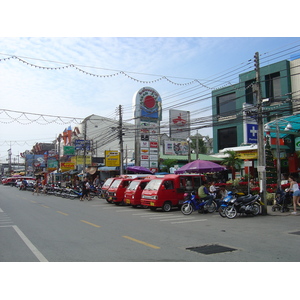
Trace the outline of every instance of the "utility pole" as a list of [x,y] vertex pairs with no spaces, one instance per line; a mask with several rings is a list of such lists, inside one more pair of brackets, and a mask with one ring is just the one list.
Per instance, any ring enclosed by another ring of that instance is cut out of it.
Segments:
[[257,112],[258,134],[258,167],[257,165],[259,177],[260,193],[261,199],[264,204],[262,207],[262,214],[265,215],[267,214],[267,208],[266,185],[266,181],[265,158],[264,135],[263,113],[262,100],[260,81],[260,73],[259,54],[260,53],[256,52],[254,58],[254,62],[256,74],[256,82],[257,104]]
[[123,144],[123,129],[122,112],[122,107],[123,106],[119,105],[119,127],[118,125],[119,132],[119,136],[120,154],[120,175],[123,175],[123,157],[124,153]]
[[199,138],[198,131],[197,129],[196,136],[196,160],[200,159],[199,158]]
[[87,117],[84,121],[84,146],[83,161],[83,176],[85,176],[86,164],[86,150],[87,146],[86,142],[87,134]]
[[10,149],[8,151],[8,155],[9,169],[8,167],[9,176],[11,176],[12,169],[12,165],[11,158],[12,154],[11,145],[11,141],[10,143]]

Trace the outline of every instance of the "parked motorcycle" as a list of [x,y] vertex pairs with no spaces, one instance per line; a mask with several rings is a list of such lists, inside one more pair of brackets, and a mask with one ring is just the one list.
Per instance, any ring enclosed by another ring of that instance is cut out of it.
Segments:
[[228,204],[232,199],[236,198],[236,194],[234,192],[230,191],[226,194],[228,195],[221,200],[220,201],[220,205],[218,211],[220,215],[220,216],[225,218],[226,217],[225,210],[228,206]]
[[182,206],[181,207],[181,212],[185,215],[190,215],[193,211],[198,210],[199,213],[207,213],[205,212],[213,213],[216,209],[216,204],[214,200],[211,205],[207,205],[207,200],[202,200],[201,202],[201,198],[199,201],[197,200],[195,192],[191,192],[193,193],[185,193],[184,196],[185,200]]
[[261,202],[260,197],[259,195],[254,195],[253,197],[250,193],[250,195],[239,197],[232,198],[232,199],[228,201],[228,204],[226,208],[224,208],[224,212],[227,218],[232,219],[236,217],[238,213],[241,214],[247,214],[258,215],[260,212],[260,206],[264,204]]

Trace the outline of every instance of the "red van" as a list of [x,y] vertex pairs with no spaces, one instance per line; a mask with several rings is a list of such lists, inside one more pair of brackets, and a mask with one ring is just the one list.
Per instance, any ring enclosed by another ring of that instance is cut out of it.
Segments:
[[166,212],[171,211],[172,207],[179,207],[183,204],[184,200],[184,194],[187,190],[187,185],[192,190],[197,191],[201,184],[202,180],[206,179],[204,175],[199,174],[184,174],[180,175],[170,174],[171,175],[166,175],[162,178],[157,178],[153,179],[149,182],[145,188],[142,193],[141,200],[141,205],[148,206],[151,210],[155,210],[158,208],[162,208],[162,210]]
[[108,199],[107,201],[111,203],[115,203],[117,205],[124,204],[124,195],[125,191],[129,185],[133,180],[145,178],[146,177],[150,175],[142,174],[144,175],[123,175],[115,179],[109,188],[108,187],[107,194]]
[[104,198],[109,202],[107,193],[108,189],[113,182],[116,178],[108,178],[103,184],[101,188],[101,194],[102,198]]
[[141,204],[141,194],[145,187],[151,179],[158,178],[154,175],[149,175],[151,176],[148,176],[143,179],[137,179],[132,181],[127,188],[124,194],[124,200],[125,204],[131,205],[134,207],[140,206]]

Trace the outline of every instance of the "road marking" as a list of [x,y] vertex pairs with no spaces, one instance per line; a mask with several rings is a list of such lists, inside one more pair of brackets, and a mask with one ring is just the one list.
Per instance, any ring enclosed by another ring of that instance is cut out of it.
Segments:
[[207,219],[198,219],[196,220],[191,220],[181,221],[175,222],[171,222],[171,224],[182,223],[196,222],[201,221],[207,221]]
[[61,213],[60,214],[68,216],[69,214],[59,211],[57,211],[57,213]]
[[46,208],[50,208],[49,207],[45,205],[40,205]]
[[[164,216],[162,215],[158,216],[157,216],[149,218],[150,219],[164,219],[173,218],[176,216],[166,215]],[[181,216],[180,216],[181,218],[183,217]]]
[[[182,220],[186,220],[186,218],[182,217],[175,217],[177,218],[165,219],[158,220],[163,222],[164,221],[171,221]],[[191,218],[189,219],[191,219],[195,218],[193,217]]]
[[125,238],[133,241],[144,245],[155,249],[160,249],[160,247],[144,242],[130,237],[128,236],[122,236]]
[[146,213],[134,213],[131,215],[141,216],[141,217],[145,216],[149,216],[150,214],[150,212]]
[[4,212],[3,211],[0,207],[0,212]]
[[[165,215],[158,215],[154,216],[154,217],[152,216],[154,215],[150,215],[148,214],[149,217],[152,217],[154,218],[151,219],[159,218],[157,219],[162,218],[166,218],[174,215],[175,214],[170,214],[163,216]],[[146,215],[142,216],[140,217],[146,217]]]
[[109,206],[111,207],[103,207],[103,209],[115,209],[117,207],[113,206]]
[[32,252],[37,258],[40,262],[48,262],[48,261],[42,254],[31,242],[20,229],[15,225],[11,225],[18,234],[24,242]]
[[90,225],[98,228],[102,226],[100,226],[95,224],[82,220],[79,220],[82,222]]
[[38,203],[35,201],[31,200],[32,203]]

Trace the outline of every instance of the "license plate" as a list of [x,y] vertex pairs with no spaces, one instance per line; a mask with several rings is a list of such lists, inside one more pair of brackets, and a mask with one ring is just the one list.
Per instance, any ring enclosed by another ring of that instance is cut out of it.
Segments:
[[150,206],[154,206],[154,202],[150,202]]
[[126,204],[130,204],[130,199],[126,199],[125,202]]
[[109,197],[108,200],[112,200],[112,197]]

